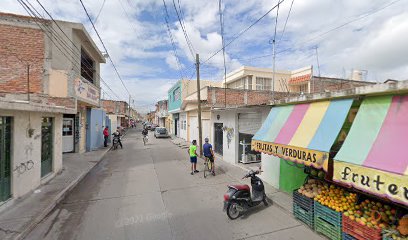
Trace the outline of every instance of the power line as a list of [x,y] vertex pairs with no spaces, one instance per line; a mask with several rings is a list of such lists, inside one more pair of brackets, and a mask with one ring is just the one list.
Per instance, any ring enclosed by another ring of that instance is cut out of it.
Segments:
[[175,0],[172,0],[175,11],[179,22],[183,32],[185,38],[189,49],[193,59],[195,58],[194,52],[195,52],[194,48],[191,42],[187,33],[184,25],[180,17],[180,15],[178,11],[177,7],[175,3]]
[[207,62],[220,52],[227,47],[237,39],[240,37],[251,28],[259,22],[265,17],[272,11],[280,4],[284,2],[286,0],[280,0],[279,2],[264,14],[250,25],[248,27],[241,31],[235,36],[234,36],[232,40],[231,40],[220,49],[214,53],[208,58],[204,61],[202,62],[205,63]]
[[295,0],[292,0],[291,4],[287,17],[285,21],[284,27],[280,38],[278,42],[278,44],[280,43],[284,35],[286,28],[289,17],[291,13],[294,1]]
[[[77,62],[75,62],[66,55],[59,47],[63,47],[65,51],[66,49],[67,54],[73,53],[74,55],[69,56],[74,58],[77,57],[81,58],[80,52],[76,52],[75,50],[81,51],[78,48],[74,49],[75,44],[62,29],[49,12],[41,3],[39,0],[35,0],[46,13],[51,19],[58,28],[72,44],[72,46],[69,45],[56,30],[52,27],[47,26],[47,24],[42,24],[43,27],[47,29],[50,33],[54,32],[55,33],[54,37],[60,45],[57,45],[53,40],[53,36],[49,36],[46,31],[41,27],[38,22],[44,21],[39,16],[38,18],[39,13],[36,9],[31,3],[27,1],[31,8],[22,0],[19,0],[19,2],[27,12],[31,16],[35,19],[39,19],[38,20],[37,24],[63,54],[73,65],[80,73],[81,71],[80,67]],[[112,90],[98,73],[96,73],[97,76],[102,83],[119,99],[118,95]],[[90,66],[88,62],[84,62],[84,66],[89,70],[92,70],[92,66]]]
[[101,7],[96,17],[95,18],[94,23],[96,24],[97,21],[102,11],[102,10],[104,7],[106,0],[103,0],[102,6]]
[[166,4],[164,0],[163,1],[165,13],[164,20],[165,20],[168,33],[172,45],[173,51],[173,53],[176,59],[179,70],[180,78],[183,79],[182,65],[180,59],[178,55],[177,50],[169,24],[168,20],[169,18],[169,16]]
[[[379,12],[401,1],[402,0],[396,0],[376,9],[370,11],[362,14],[361,16],[344,23],[337,26],[319,34],[305,41],[292,44],[292,45],[296,46],[300,45],[304,45],[304,44],[319,38],[331,32],[335,31],[344,27],[352,23],[363,19],[369,16]],[[267,55],[263,55],[248,59],[246,60],[252,60],[271,56],[274,54],[265,54]],[[280,54],[287,51],[294,50],[293,48],[287,48],[280,51],[276,52],[276,54]],[[300,49],[299,46],[298,48],[294,48],[296,49]]]
[[220,23],[220,27],[222,42],[223,61],[224,73],[224,99],[225,107],[226,109],[227,101],[227,94],[226,73],[227,69],[226,68],[225,54],[224,29],[224,23],[222,11],[222,0],[219,0],[219,13]]
[[108,57],[115,71],[123,86],[129,95],[129,96],[131,95],[120,75],[107,49],[94,24],[82,0],[79,0],[89,20],[99,39],[100,40],[103,47],[106,53],[110,57]]

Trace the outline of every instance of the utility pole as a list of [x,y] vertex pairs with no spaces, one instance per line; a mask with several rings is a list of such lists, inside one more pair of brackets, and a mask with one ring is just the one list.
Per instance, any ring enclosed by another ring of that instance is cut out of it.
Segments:
[[202,131],[201,112],[201,107],[200,88],[200,81],[199,62],[199,54],[196,54],[196,63],[197,81],[197,91],[198,109],[198,121],[199,133],[199,137],[198,141],[199,143],[199,151],[200,157],[201,157],[203,153],[202,144]]
[[128,128],[130,125],[130,119],[131,105],[131,95],[129,95],[129,99],[128,114]]
[[275,38],[274,38],[272,43],[273,45],[273,67],[272,84],[272,100],[274,104],[275,101],[275,60],[276,56],[275,49]]
[[[318,74],[319,78],[321,76],[320,73],[320,67],[318,55],[318,46],[315,46],[316,56],[317,60]],[[323,80],[321,79],[319,79],[321,87],[320,90],[323,91],[324,91],[324,89]]]

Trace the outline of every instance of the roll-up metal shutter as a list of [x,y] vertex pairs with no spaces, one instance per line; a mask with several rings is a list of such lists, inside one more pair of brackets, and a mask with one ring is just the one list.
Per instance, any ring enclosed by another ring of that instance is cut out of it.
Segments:
[[262,124],[261,119],[262,118],[261,113],[240,113],[238,116],[238,129],[240,133],[250,134],[254,135],[260,128]]

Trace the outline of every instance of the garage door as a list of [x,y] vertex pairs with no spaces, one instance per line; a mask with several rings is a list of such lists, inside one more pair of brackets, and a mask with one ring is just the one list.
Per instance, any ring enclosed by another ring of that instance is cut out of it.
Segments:
[[239,113],[238,118],[238,129],[240,133],[242,133],[254,135],[260,128],[262,124],[261,119],[261,113]]

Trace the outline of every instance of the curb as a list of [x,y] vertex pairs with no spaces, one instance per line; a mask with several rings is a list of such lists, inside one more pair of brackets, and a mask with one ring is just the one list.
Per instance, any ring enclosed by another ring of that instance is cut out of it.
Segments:
[[106,154],[106,153],[110,151],[110,148],[103,153],[97,163],[87,170],[82,173],[66,187],[54,197],[54,199],[51,204],[46,207],[37,217],[35,217],[27,227],[15,237],[12,239],[17,240],[22,240],[41,222],[49,213],[53,211],[56,206],[78,185],[89,173],[89,172],[97,166],[98,166],[101,161]]

